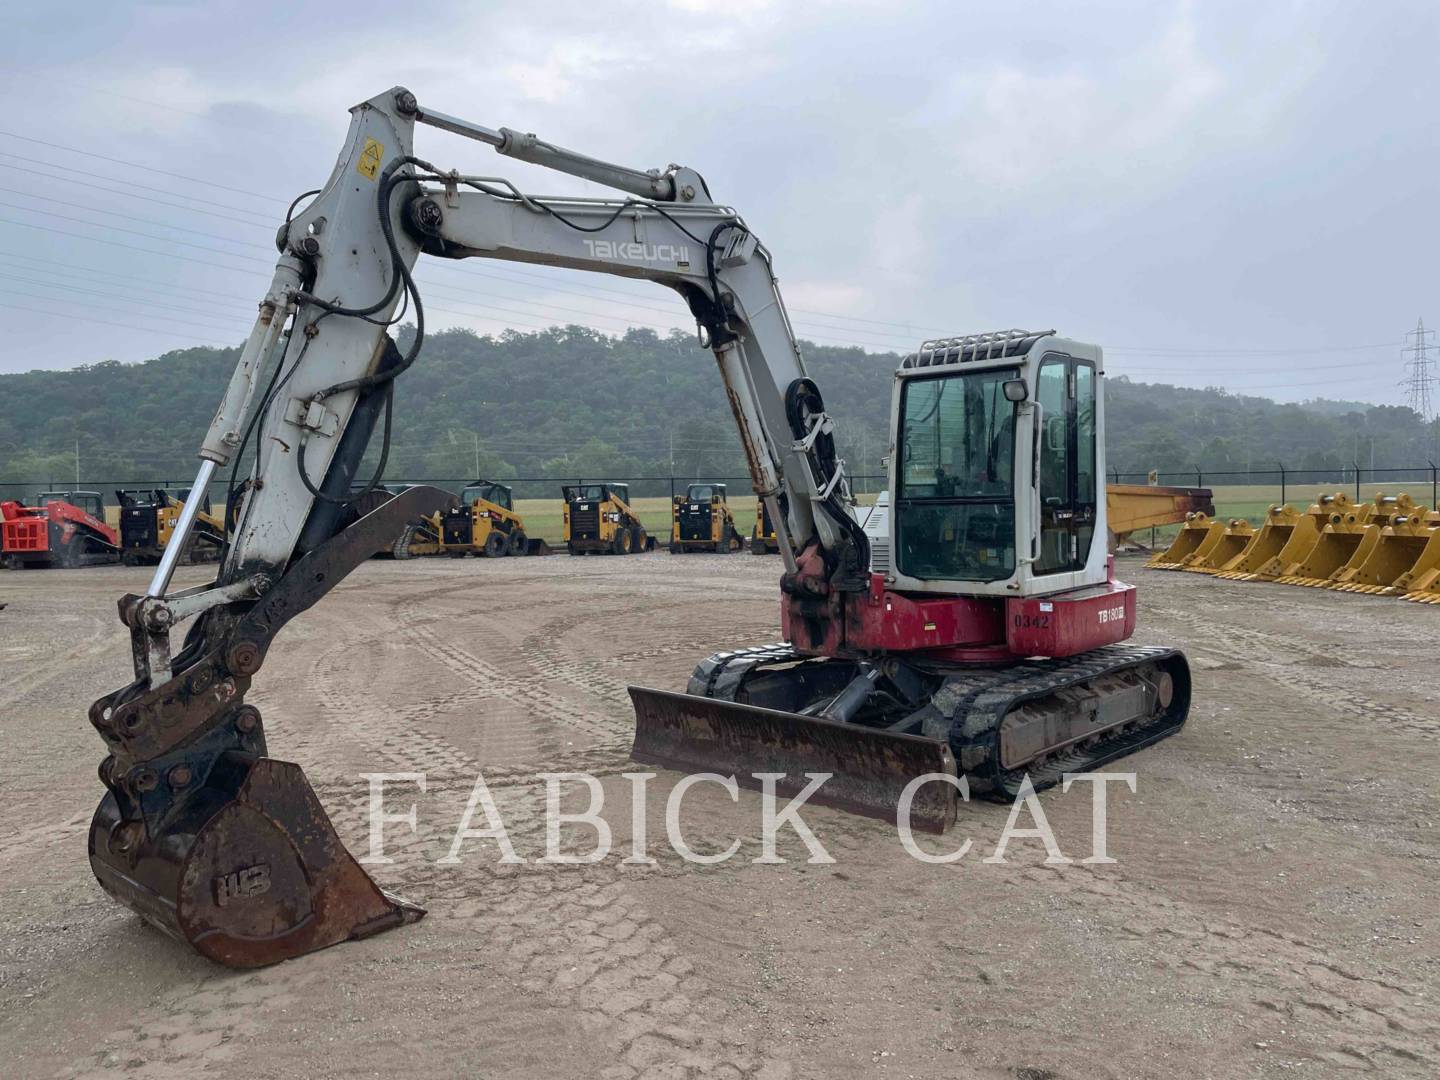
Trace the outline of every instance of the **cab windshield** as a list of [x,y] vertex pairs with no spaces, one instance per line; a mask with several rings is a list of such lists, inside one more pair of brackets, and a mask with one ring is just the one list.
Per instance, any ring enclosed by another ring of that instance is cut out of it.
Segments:
[[1016,406],[1004,397],[1003,383],[1020,376],[1015,368],[907,380],[902,392],[897,503],[897,565],[904,574],[921,579],[993,581],[1009,578],[1015,571],[1014,466]]
[[477,500],[487,501],[506,509],[512,509],[509,490],[500,484],[488,483],[468,486],[462,492],[461,500],[464,505],[470,505]]
[[720,489],[712,485],[690,485],[687,492],[687,500],[693,502],[708,502],[711,498],[720,494]]

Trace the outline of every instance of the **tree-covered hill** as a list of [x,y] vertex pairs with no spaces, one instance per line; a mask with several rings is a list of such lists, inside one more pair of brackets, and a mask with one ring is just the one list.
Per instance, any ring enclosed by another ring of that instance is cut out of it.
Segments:
[[[571,476],[744,476],[745,470],[714,359],[688,335],[635,330],[615,338],[574,326],[489,338],[458,329],[430,334],[417,364],[398,381],[390,479]],[[181,483],[192,471],[196,448],[236,359],[237,350],[200,348],[172,352],[139,365],[104,362],[67,371],[40,371],[0,376],[0,484],[74,481],[78,446],[81,480],[88,484],[168,480]],[[1265,469],[1282,460],[1291,469],[1342,470],[1355,460],[1378,465],[1421,465],[1434,454],[1437,430],[1408,409],[1325,402],[1301,405],[1115,378],[1108,383],[1108,463],[1122,472]],[[879,473],[885,448],[891,374],[899,357],[804,343],[805,358],[841,428],[841,450],[855,473]]]

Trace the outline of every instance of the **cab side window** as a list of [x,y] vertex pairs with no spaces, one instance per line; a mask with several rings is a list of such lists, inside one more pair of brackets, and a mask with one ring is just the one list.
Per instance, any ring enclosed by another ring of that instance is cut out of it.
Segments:
[[1038,375],[1037,400],[1041,410],[1041,428],[1039,433],[1040,551],[1035,567],[1036,574],[1068,572],[1084,568],[1089,556],[1097,514],[1096,375],[1093,363],[1053,355],[1043,361]]

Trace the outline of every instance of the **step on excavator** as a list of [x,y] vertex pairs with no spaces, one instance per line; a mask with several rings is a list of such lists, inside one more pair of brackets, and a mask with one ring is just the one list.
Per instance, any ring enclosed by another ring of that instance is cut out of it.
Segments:
[[[270,757],[262,714],[244,699],[281,628],[328,592],[406,522],[450,508],[453,494],[413,486],[344,526],[353,481],[377,427],[385,460],[394,383],[422,354],[426,309],[411,272],[419,257],[507,259],[652,281],[681,295],[715,358],[757,494],[769,510],[782,560],[779,644],[718,652],[698,665],[686,693],[631,687],[636,723],[633,759],[670,768],[731,773],[750,786],[755,772],[785,773],[780,792],[801,790],[810,771],[833,774],[812,800],[894,822],[907,799],[912,826],[941,832],[955,821],[958,778],[1004,798],[1030,779],[1038,788],[1140,749],[1181,729],[1191,700],[1188,664],[1176,650],[1125,644],[1135,628],[1136,590],[1114,579],[1106,544],[1102,350],[1043,329],[958,336],[924,342],[895,372],[891,401],[890,511],[884,538],[872,544],[861,525],[819,385],[806,373],[765,246],[691,168],[641,171],[607,163],[508,128],[492,129],[423,107],[399,87],[357,106],[331,179],[279,229],[275,275],[202,445],[194,490],[204,490],[220,467],[247,489],[214,583],[171,592],[173,541],[144,593],[122,597],[118,610],[131,635],[135,679],[93,703],[89,717],[108,747],[99,775],[107,790],[88,831],[91,866],[109,894],[216,962],[259,966],[417,920],[423,909],[380,889],[346,850],[299,766]],[[477,141],[507,156],[589,179],[627,193],[614,199],[535,197],[506,180],[438,168],[412,151],[417,122]],[[407,300],[417,332],[402,350],[384,329]],[[191,500],[175,529],[181,542],[195,521]]]

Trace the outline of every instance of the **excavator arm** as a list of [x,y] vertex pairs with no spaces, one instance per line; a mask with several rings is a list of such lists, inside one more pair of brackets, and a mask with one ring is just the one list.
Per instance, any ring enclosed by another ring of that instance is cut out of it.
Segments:
[[[766,249],[734,210],[714,202],[701,176],[681,167],[645,172],[605,163],[507,129],[492,130],[421,108],[412,94],[399,87],[355,107],[343,150],[326,185],[280,226],[275,274],[203,445],[193,489],[146,594],[122,597],[119,611],[132,636],[135,680],[94,703],[89,716],[110,750],[99,772],[108,790],[90,831],[90,860],[103,887],[151,921],[221,962],[244,967],[268,963],[418,918],[421,910],[379,890],[343,847],[298,766],[268,758],[260,713],[243,699],[277,632],[326,593],[406,522],[453,505],[453,495],[423,486],[410,489],[352,523],[356,486],[377,486],[388,454],[394,381],[418,358],[425,334],[424,301],[411,273],[420,256],[515,260],[654,281],[681,293],[716,358],[758,496],[767,504],[785,562],[784,591],[812,607],[868,585],[868,551],[819,391],[805,373]],[[417,122],[487,143],[503,154],[597,181],[632,194],[619,200],[528,196],[505,179],[441,170],[412,152]],[[174,593],[170,581],[205,490],[226,469],[230,478],[227,548],[215,583]],[[382,431],[378,468],[367,478],[359,470],[378,426]],[[405,317],[417,330],[403,351],[387,330]],[[190,619],[183,642],[171,640]]]

